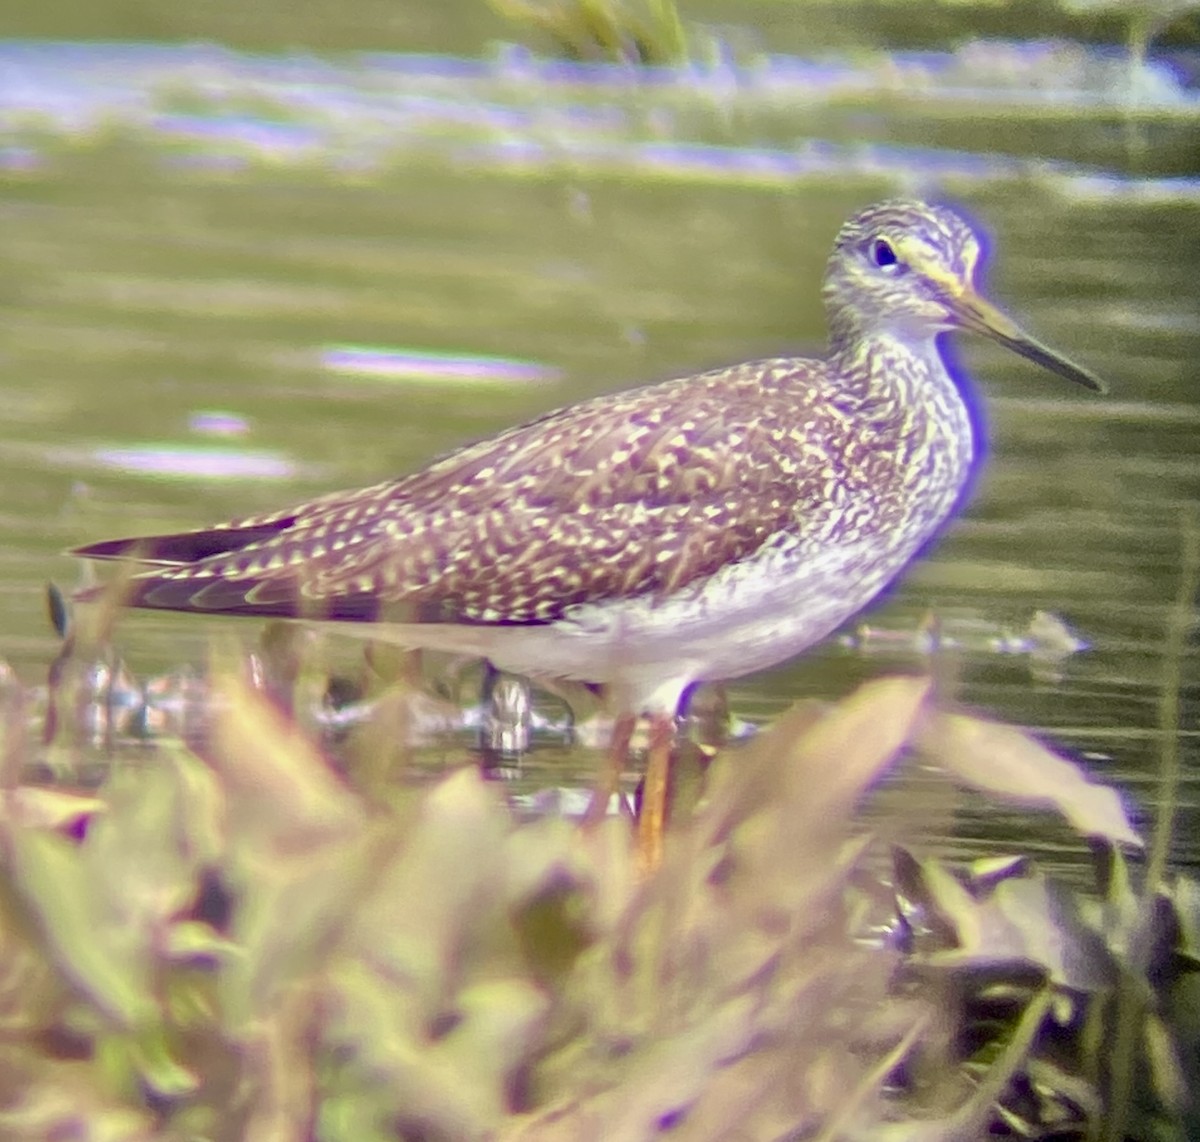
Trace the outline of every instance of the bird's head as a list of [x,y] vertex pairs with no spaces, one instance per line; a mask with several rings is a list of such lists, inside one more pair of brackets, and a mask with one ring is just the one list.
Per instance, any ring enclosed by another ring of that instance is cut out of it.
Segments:
[[917,342],[929,341],[941,332],[960,329],[980,333],[1060,376],[1101,393],[1106,387],[1092,374],[1037,341],[976,290],[975,275],[982,253],[981,239],[965,220],[948,208],[913,200],[887,202],[865,209],[846,222],[839,233],[828,264],[823,291],[834,341],[844,343],[878,332]]

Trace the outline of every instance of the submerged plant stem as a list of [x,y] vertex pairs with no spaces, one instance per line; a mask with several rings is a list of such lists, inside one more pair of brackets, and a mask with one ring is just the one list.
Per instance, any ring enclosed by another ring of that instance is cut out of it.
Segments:
[[1148,898],[1157,891],[1165,876],[1175,815],[1180,769],[1179,733],[1180,725],[1180,695],[1183,679],[1183,663],[1197,592],[1200,587],[1200,525],[1194,507],[1189,506],[1182,514],[1181,523],[1182,542],[1180,582],[1176,599],[1169,614],[1165,642],[1165,660],[1159,707],[1160,751],[1159,802],[1150,848],[1144,894]]
[[[1142,896],[1142,909],[1151,910],[1166,873],[1175,816],[1180,765],[1179,737],[1180,699],[1186,643],[1200,580],[1200,527],[1194,506],[1189,505],[1181,514],[1181,571],[1177,595],[1168,617],[1164,651],[1164,668],[1159,707],[1160,761],[1158,808],[1154,824]],[[1111,1103],[1102,1138],[1107,1142],[1121,1142],[1124,1136],[1132,1086],[1134,1051],[1146,1013],[1142,985],[1142,965],[1129,965],[1120,986],[1116,1010],[1116,1034],[1112,1057]]]

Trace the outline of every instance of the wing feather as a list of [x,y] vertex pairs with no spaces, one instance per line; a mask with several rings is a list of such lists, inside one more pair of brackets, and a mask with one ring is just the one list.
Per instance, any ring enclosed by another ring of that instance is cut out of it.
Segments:
[[440,459],[418,473],[361,490],[327,495],[302,506],[179,535],[92,545],[78,554],[106,558],[131,555],[163,564],[133,578],[133,605],[226,613],[372,619],[399,604],[418,619],[494,623],[547,622],[583,602],[672,592],[751,554],[782,529],[802,526],[806,504],[821,495],[828,478],[828,456],[796,447],[801,438],[821,441],[803,363],[784,361],[751,364],[572,406]]

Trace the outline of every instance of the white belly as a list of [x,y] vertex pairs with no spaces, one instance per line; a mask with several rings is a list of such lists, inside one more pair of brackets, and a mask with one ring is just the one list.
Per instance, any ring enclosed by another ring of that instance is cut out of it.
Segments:
[[821,639],[869,603],[903,568],[920,542],[879,552],[876,544],[859,544],[803,555],[794,541],[768,545],[758,557],[732,566],[706,582],[662,601],[644,598],[577,607],[565,618],[552,624],[527,626],[474,626],[442,624],[337,624],[346,633],[412,647],[426,647],[487,658],[502,668],[534,677],[563,678],[616,686],[638,696],[645,709],[655,704],[649,697],[662,689],[668,696],[693,681],[713,681],[737,677],[786,661]]

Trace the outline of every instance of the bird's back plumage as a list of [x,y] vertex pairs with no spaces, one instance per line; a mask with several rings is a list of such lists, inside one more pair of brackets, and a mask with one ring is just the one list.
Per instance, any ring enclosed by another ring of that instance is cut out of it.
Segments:
[[676,591],[748,555],[782,528],[823,528],[836,482],[852,476],[838,467],[836,422],[842,414],[828,402],[828,377],[819,362],[782,359],[742,365],[567,407],[445,457],[412,475],[209,529],[93,545],[76,553],[91,558],[132,558],[148,566],[131,584],[132,605],[247,615],[369,619],[403,610],[416,621],[507,623],[550,622],[580,603]]

